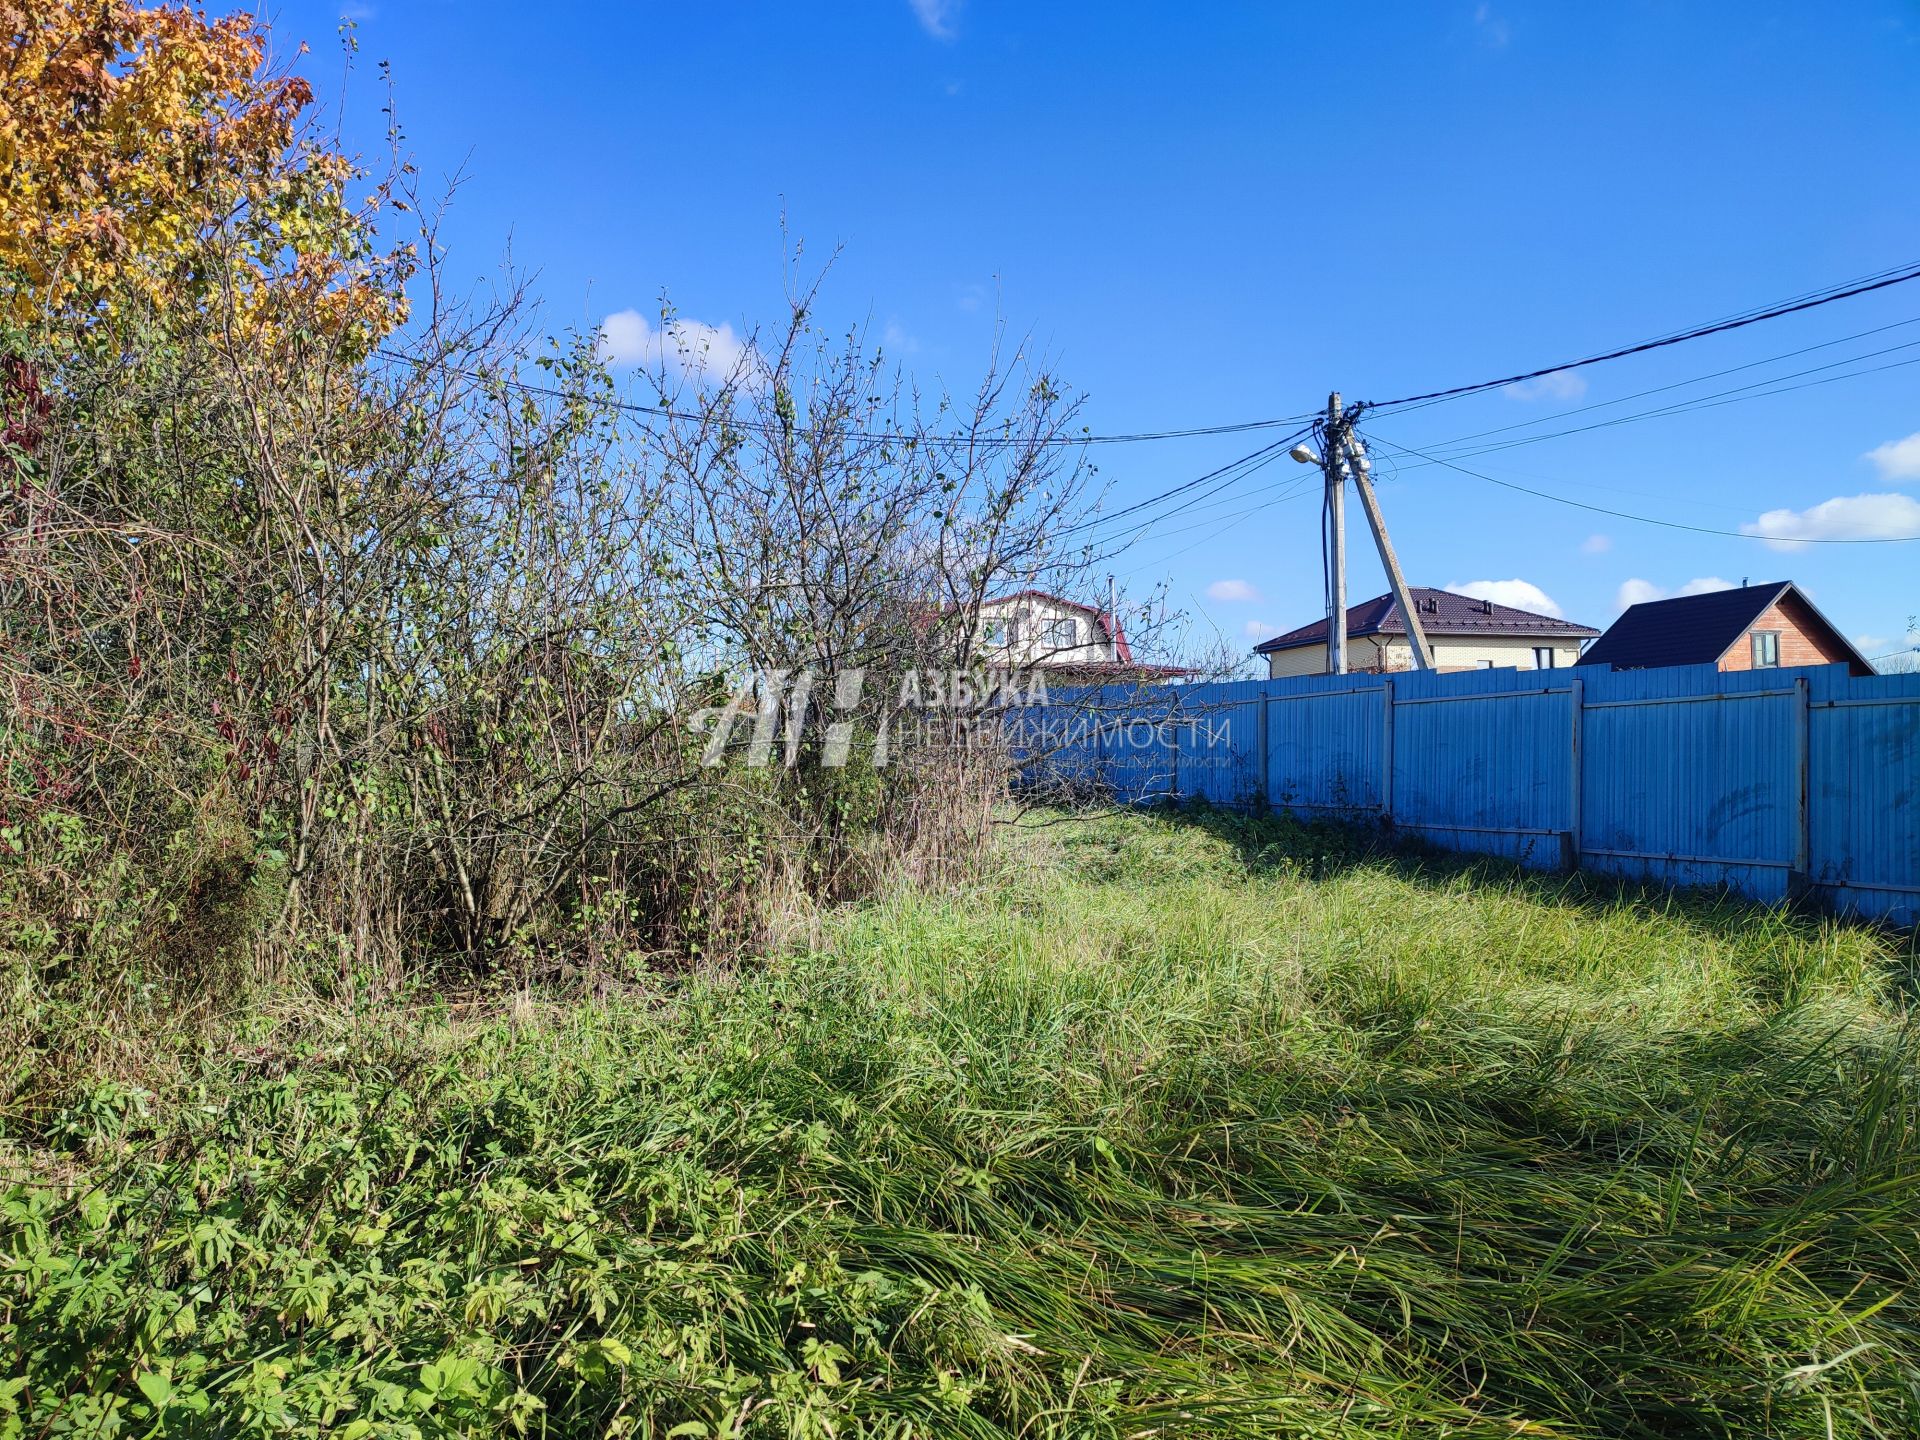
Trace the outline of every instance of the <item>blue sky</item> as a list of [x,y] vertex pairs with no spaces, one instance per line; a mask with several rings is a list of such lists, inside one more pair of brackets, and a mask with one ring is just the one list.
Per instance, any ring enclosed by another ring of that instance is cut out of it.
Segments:
[[[1768,3],[1528,5],[1502,0],[1369,7],[885,0],[845,5],[374,3],[353,3],[361,50],[343,104],[349,143],[379,153],[384,98],[375,61],[389,60],[407,144],[428,179],[464,175],[445,233],[454,276],[491,279],[505,255],[532,271],[552,325],[592,328],[622,310],[656,315],[663,292],[687,320],[740,332],[781,319],[781,216],[818,258],[841,246],[825,297],[835,320],[866,321],[916,375],[964,386],[985,358],[997,316],[1034,338],[1088,401],[1094,431],[1127,431],[1276,417],[1347,399],[1386,399],[1567,360],[1920,259],[1920,2],[1893,0],[1815,7]],[[1514,447],[1459,462],[1490,476],[1585,503],[1713,529],[1842,535],[1920,534],[1920,364]],[[1506,582],[1492,596],[1521,601],[1537,589],[1564,615],[1604,627],[1622,602],[1724,580],[1794,578],[1871,654],[1899,647],[1920,604],[1920,544],[1793,547],[1637,523],[1526,495],[1381,448],[1382,498],[1413,583]],[[1807,380],[1920,357],[1920,297],[1919,282],[1636,359],[1378,420],[1374,435],[1418,451],[1524,421],[1493,439],[1594,421],[1885,350]],[[1317,512],[1301,468],[1283,460],[1144,535],[1114,566],[1134,597],[1156,586],[1237,645],[1311,619],[1321,606]],[[1158,492],[1253,449],[1258,435],[1103,448],[1098,459],[1115,507]],[[331,104],[342,92],[334,5],[296,0],[273,12],[278,43],[311,42],[306,68]],[[1350,527],[1355,599],[1385,588],[1357,513]],[[1749,364],[1741,373],[1623,404],[1630,394]]]

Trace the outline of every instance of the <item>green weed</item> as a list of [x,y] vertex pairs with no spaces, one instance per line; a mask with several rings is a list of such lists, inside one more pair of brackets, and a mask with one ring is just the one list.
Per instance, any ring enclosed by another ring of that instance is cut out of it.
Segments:
[[1013,829],[991,880],[950,895],[902,894],[839,914],[816,947],[735,976],[693,975],[669,993],[463,1025],[439,1018],[372,1041],[276,1040],[206,1059],[179,1095],[99,1087],[14,1135],[25,1170],[0,1203],[0,1434],[853,1436],[1906,1436],[1920,1431],[1920,1150],[1915,1038],[1902,1004],[1912,953],[1889,934],[1746,907],[1371,853],[1350,837],[1278,823],[1141,816]]

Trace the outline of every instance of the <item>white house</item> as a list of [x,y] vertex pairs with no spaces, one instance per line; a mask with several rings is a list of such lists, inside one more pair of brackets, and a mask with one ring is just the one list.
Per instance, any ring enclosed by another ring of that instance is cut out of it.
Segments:
[[1111,673],[1131,678],[1172,679],[1186,672],[1173,667],[1137,663],[1122,626],[1104,610],[1037,589],[1029,589],[983,601],[979,611],[982,659],[991,666],[1010,669],[1044,667],[1093,674]]
[[[1601,633],[1592,627],[1442,590],[1413,586],[1412,593],[1437,671],[1497,668],[1538,669],[1571,667],[1579,662],[1582,644]],[[1352,672],[1410,671],[1414,665],[1407,627],[1390,592],[1350,607],[1347,613],[1347,667]],[[1328,621],[1324,618],[1261,643],[1253,653],[1267,658],[1269,678],[1329,673]]]

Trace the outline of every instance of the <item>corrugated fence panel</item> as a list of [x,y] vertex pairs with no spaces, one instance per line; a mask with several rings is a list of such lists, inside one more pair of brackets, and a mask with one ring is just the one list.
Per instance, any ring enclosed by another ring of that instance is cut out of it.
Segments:
[[1717,677],[1717,684],[1691,668],[1628,673],[1591,687],[1584,712],[1581,856],[1592,869],[1679,885],[1726,884],[1757,898],[1784,898],[1796,856],[1800,774],[1797,751],[1801,709],[1793,672],[1773,671]]
[[1104,687],[1094,714],[1099,776],[1122,802],[1137,803],[1174,796],[1174,750],[1167,722],[1179,703],[1177,694],[1168,687],[1142,693],[1123,687]]
[[1267,793],[1274,807],[1299,810],[1310,815],[1368,817],[1379,814],[1383,801],[1381,784],[1386,686],[1375,678],[1369,683],[1315,691],[1300,690],[1275,694],[1267,700]]
[[1447,847],[1502,854],[1532,864],[1578,863],[1606,873],[1673,885],[1723,885],[1758,899],[1780,899],[1803,884],[1838,907],[1907,924],[1920,920],[1920,675],[1850,679],[1843,666],[1728,673],[1699,666],[1615,673],[1581,666],[1569,671],[1325,676],[1198,686],[1118,686],[1058,693],[1023,716],[1027,778],[1100,782],[1124,803],[1179,797],[1239,807],[1267,803],[1307,814],[1390,818],[1395,826]]
[[1571,687],[1568,680],[1522,679],[1504,670],[1505,689],[1493,689],[1485,680],[1461,694],[1425,685],[1395,700],[1393,730],[1392,814],[1396,826],[1448,847],[1498,854],[1536,865],[1564,864],[1573,806]]
[[1855,682],[1844,689],[1824,687],[1810,708],[1810,882],[1822,887],[1835,908],[1859,910],[1910,925],[1920,919],[1920,772],[1920,675],[1902,675]]
[[1177,783],[1181,798],[1197,798],[1221,806],[1246,807],[1256,802],[1260,793],[1258,771],[1260,682],[1183,687],[1179,718],[1173,727],[1177,753]]

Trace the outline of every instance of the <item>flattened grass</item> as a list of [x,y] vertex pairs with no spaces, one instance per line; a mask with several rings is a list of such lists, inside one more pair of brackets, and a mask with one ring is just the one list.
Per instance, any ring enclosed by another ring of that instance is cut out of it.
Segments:
[[202,1094],[141,1117],[95,1094],[63,1124],[83,1192],[21,1187],[7,1199],[4,1325],[25,1434],[88,1422],[170,1433],[815,1435],[1902,1436],[1920,1433],[1920,1077],[1906,1007],[1911,942],[1830,921],[1457,864],[1369,857],[1342,834],[1271,822],[1136,816],[1014,830],[996,876],[959,896],[903,895],[835,917],[820,948],[656,997],[240,1065],[210,1057]]

